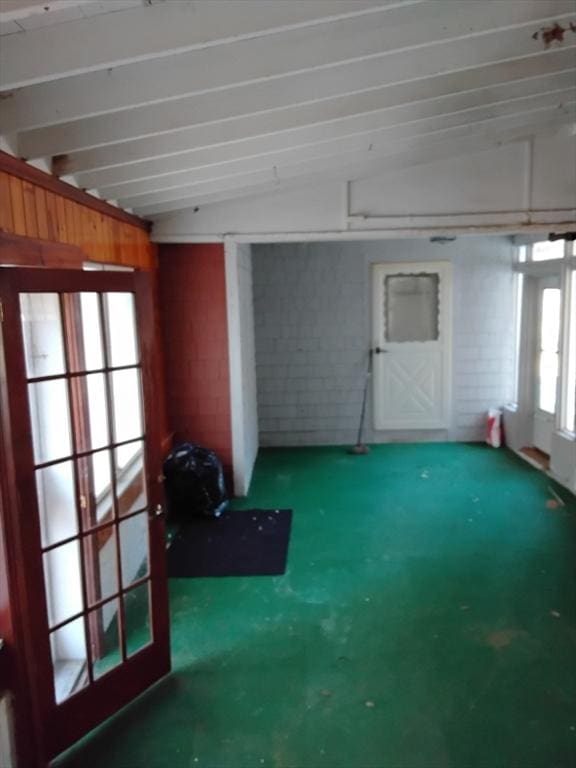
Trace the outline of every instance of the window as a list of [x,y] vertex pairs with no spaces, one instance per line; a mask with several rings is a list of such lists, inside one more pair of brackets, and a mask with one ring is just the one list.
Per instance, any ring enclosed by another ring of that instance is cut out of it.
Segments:
[[556,409],[557,390],[559,367],[559,340],[561,304],[561,290],[557,288],[545,288],[542,293],[540,325],[538,408],[548,413],[555,413]]
[[564,258],[565,248],[565,240],[557,240],[555,241],[546,241],[534,243],[532,247],[532,261],[538,262]]
[[523,297],[524,293],[524,274],[516,274],[516,290],[515,307],[516,311],[515,324],[515,346],[514,369],[514,390],[513,403],[517,404],[519,399],[520,387],[520,360],[522,340]]
[[569,318],[567,332],[568,335],[567,352],[565,402],[564,415],[562,427],[570,432],[576,432],[576,270],[571,270],[569,277],[569,287],[570,305]]
[[385,278],[385,309],[386,317],[385,327],[386,341],[395,343],[436,341],[439,337],[439,278],[437,274],[429,274],[407,275],[390,275]]

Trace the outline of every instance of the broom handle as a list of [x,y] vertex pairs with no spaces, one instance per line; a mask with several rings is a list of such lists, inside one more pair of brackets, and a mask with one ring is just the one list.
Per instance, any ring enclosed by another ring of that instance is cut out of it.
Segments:
[[369,355],[368,364],[366,372],[365,382],[362,405],[360,422],[357,440],[357,445],[361,445],[362,436],[364,423],[367,399],[368,386],[372,371],[373,350],[369,349]]

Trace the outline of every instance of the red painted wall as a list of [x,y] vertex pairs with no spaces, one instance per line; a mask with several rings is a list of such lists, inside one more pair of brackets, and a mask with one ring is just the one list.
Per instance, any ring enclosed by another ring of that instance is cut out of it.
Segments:
[[223,462],[230,480],[232,469],[232,445],[225,266],[224,248],[222,244],[191,244],[187,245],[162,245],[159,249],[159,285],[160,307],[164,348],[166,394],[169,430],[173,431],[175,442],[188,441],[198,443],[216,451]]

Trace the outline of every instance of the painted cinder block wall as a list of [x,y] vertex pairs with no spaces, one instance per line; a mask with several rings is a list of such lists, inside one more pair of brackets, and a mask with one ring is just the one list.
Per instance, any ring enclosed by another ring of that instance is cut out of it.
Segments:
[[454,307],[451,428],[447,430],[398,432],[374,431],[370,398],[368,407],[365,438],[369,443],[408,440],[437,440],[474,441],[484,439],[486,409],[510,402],[514,395],[515,279],[512,269],[513,245],[508,237],[461,237],[452,243],[436,244],[426,239],[414,240],[257,245],[252,246],[259,427],[261,446],[354,443],[361,405],[364,370],[372,336],[371,287],[371,265],[376,262],[433,261],[449,260],[453,266],[453,303]]
[[175,442],[189,441],[201,444],[217,452],[224,464],[228,480],[232,477],[232,449],[228,328],[224,245],[219,244],[161,245],[159,251],[159,291],[164,349],[166,393],[169,429],[173,432]]

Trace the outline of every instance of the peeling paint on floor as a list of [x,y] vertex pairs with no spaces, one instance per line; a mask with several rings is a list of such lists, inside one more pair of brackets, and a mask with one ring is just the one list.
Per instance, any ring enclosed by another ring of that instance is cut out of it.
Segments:
[[[576,739],[576,502],[567,494],[566,514],[546,513],[549,479],[509,453],[474,445],[374,445],[370,454],[349,462],[339,448],[262,451],[258,460],[250,498],[236,502],[237,509],[292,507],[294,516],[287,574],[282,577],[174,580],[171,584],[173,674],[58,761],[58,768],[258,768],[459,768],[573,768]],[[424,467],[429,475],[425,483],[419,478]]]

